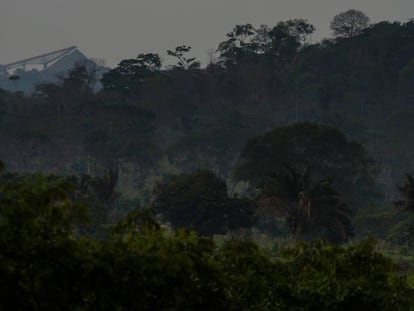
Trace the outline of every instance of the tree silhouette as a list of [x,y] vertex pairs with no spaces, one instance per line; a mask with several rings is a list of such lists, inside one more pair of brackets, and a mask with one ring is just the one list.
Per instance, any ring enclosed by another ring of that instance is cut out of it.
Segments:
[[352,37],[357,35],[361,33],[364,29],[368,27],[370,20],[368,16],[362,12],[357,10],[352,9],[341,13],[335,16],[331,23],[331,28],[335,36],[342,37]]
[[195,69],[199,69],[200,67],[200,62],[198,61],[193,57],[187,57],[186,54],[191,51],[191,47],[183,45],[175,48],[175,50],[167,50],[167,54],[171,56],[176,58],[178,62],[177,65],[173,66],[173,68],[177,68],[183,70]]
[[251,60],[256,55],[256,51],[257,45],[254,41],[254,37],[256,32],[252,24],[245,24],[241,25],[236,25],[231,32],[227,33],[227,40],[220,43],[217,50],[219,53],[222,64],[227,66],[236,64],[244,61]]

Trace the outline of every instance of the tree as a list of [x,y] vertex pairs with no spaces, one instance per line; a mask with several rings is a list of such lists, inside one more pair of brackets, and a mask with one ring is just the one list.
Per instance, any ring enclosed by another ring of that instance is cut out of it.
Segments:
[[173,68],[177,68],[183,70],[195,69],[199,69],[200,67],[200,62],[198,61],[193,57],[187,57],[186,54],[191,51],[191,47],[183,45],[175,48],[175,50],[167,50],[167,54],[171,56],[176,58],[178,62],[177,65],[173,66]]
[[292,19],[278,24],[283,25],[287,28],[289,34],[295,37],[301,44],[305,44],[308,40],[310,36],[314,33],[315,29],[315,27],[306,20],[304,19]]
[[349,38],[355,36],[359,34],[368,27],[370,20],[368,16],[362,12],[357,10],[352,9],[341,13],[335,16],[331,23],[331,28],[335,36],[341,37],[345,37]]
[[308,167],[312,172],[314,180],[327,180],[332,182],[333,187],[339,191],[354,210],[367,205],[367,200],[372,200],[375,192],[374,179],[374,168],[365,150],[359,143],[349,140],[342,132],[335,128],[323,125],[308,123],[300,123],[289,126],[278,128],[248,141],[243,149],[234,173],[236,179],[250,182],[251,188],[257,187],[261,180],[270,174],[287,173],[286,167],[291,167],[303,172]]
[[149,72],[156,72],[160,70],[161,68],[162,63],[161,59],[159,55],[154,53],[139,53],[136,59],[138,66]]
[[293,60],[299,50],[315,30],[313,25],[302,19],[295,19],[277,23],[272,29],[264,25],[257,31],[257,34],[253,41],[257,44],[258,53],[266,63],[271,65],[276,73],[282,72]]
[[[214,243],[197,237],[193,232],[189,233],[180,231],[167,235],[154,220],[151,214],[144,212],[132,214],[113,228],[112,233],[103,240],[78,235],[74,229],[76,224],[78,210],[82,205],[72,203],[68,195],[73,189],[73,184],[65,179],[54,176],[9,174],[0,178],[0,246],[2,250],[0,258],[0,310],[95,310],[98,305],[107,310],[166,310],[170,309],[185,310],[199,310],[207,306],[207,310],[230,309],[230,301],[223,290],[225,283],[217,266],[213,264],[213,255]],[[175,286],[174,293],[169,290],[173,284]],[[136,298],[135,292],[144,293]],[[116,288],[110,292],[107,288]]]
[[65,264],[76,265],[76,259],[82,250],[77,246],[74,230],[74,226],[83,218],[84,206],[78,203],[73,203],[70,199],[70,194],[74,189],[74,185],[63,178],[50,175],[3,173],[0,178],[0,245],[2,252],[0,259],[0,286],[2,290],[0,294],[0,309],[17,310],[29,309],[33,310],[70,309],[76,302],[71,300],[67,297],[76,297],[79,293],[75,286],[66,286],[79,277],[74,266],[70,268]]
[[251,24],[236,25],[232,31],[227,34],[228,39],[220,44],[218,48],[222,61],[226,64],[235,64],[245,62],[256,62],[265,61],[268,65],[269,61],[277,72],[281,71],[290,63],[300,47],[315,30],[314,26],[302,19],[295,19],[277,23],[273,28],[263,25],[256,30]]
[[63,113],[77,113],[85,107],[86,103],[93,97],[93,87],[96,81],[96,76],[94,70],[90,70],[82,65],[80,66],[76,66],[65,75],[61,77],[61,81],[57,83],[43,83],[36,85],[37,94],[44,98],[47,104],[56,106],[56,111],[59,116]]
[[310,173],[308,169],[301,173],[291,167],[287,167],[287,173],[270,174],[259,188],[258,202],[259,208],[258,212],[264,211],[277,213],[285,219],[289,229],[294,236],[296,240],[320,238],[323,238],[335,243],[342,243],[353,236],[353,230],[350,219],[351,211],[343,201],[340,195],[332,186],[328,181],[312,182]]
[[222,62],[226,65],[236,64],[245,61],[252,60],[256,54],[256,50],[257,44],[253,41],[256,31],[252,24],[245,24],[241,25],[236,25],[231,32],[227,33],[227,40],[220,43],[217,50],[220,54],[220,58]]
[[277,248],[265,251],[253,242],[246,240],[231,240],[217,245],[214,240],[198,237],[195,233],[184,230],[164,230],[150,210],[135,211],[116,224],[103,240],[81,235],[75,229],[84,207],[72,201],[69,194],[74,190],[73,183],[62,177],[36,174],[31,175],[2,172],[0,176],[0,310],[11,310],[207,310],[375,310],[394,311],[411,310],[414,306],[412,289],[399,264],[381,254],[372,239],[348,246],[338,246],[319,241],[298,244],[281,250]]
[[136,98],[139,94],[146,79],[153,76],[160,70],[162,62],[158,54],[149,53],[147,54],[139,54],[136,59],[130,59],[122,60],[118,66],[104,74],[101,80],[104,90],[108,91],[112,91],[128,98]]
[[77,92],[78,95],[84,95],[90,93],[92,93],[93,85],[95,82],[95,76],[94,72],[90,72],[86,67],[82,65],[83,66],[77,66],[70,71],[69,72],[66,77],[63,78],[63,83],[62,87],[69,92]]
[[[413,292],[403,283],[407,283],[398,274],[402,267],[378,251],[377,243],[372,239],[366,239],[359,243],[345,247],[335,246],[319,241],[300,245],[290,250],[284,255],[292,260],[288,265],[292,280],[295,294],[285,300],[285,309],[320,310],[372,310],[376,309],[392,311],[409,309],[413,302],[412,297],[404,297],[397,292]],[[398,298],[394,300],[391,292],[395,293]]]
[[153,208],[175,227],[182,227],[194,230],[203,235],[210,236],[214,234],[221,234],[226,232],[230,229],[234,229],[249,226],[248,222],[245,218],[252,218],[254,208],[252,204],[246,204],[246,200],[236,199],[230,199],[227,194],[227,187],[224,181],[209,171],[199,171],[194,173],[178,175],[172,177],[164,183],[158,184],[154,190]]

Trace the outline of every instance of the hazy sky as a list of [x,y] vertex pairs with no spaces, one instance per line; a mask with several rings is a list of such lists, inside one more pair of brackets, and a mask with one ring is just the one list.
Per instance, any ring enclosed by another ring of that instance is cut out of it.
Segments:
[[279,21],[294,18],[305,18],[317,27],[314,41],[330,35],[329,23],[333,16],[340,12],[352,8],[364,11],[374,22],[384,20],[396,20],[405,21],[414,16],[414,0],[228,0],[0,0],[0,64],[75,45],[87,56],[104,58],[109,66],[115,66],[121,59],[135,57],[138,53],[155,52],[162,54],[165,59],[165,50],[184,44],[192,46],[195,56],[206,60],[208,50],[216,48],[219,42],[223,41],[225,35],[234,25],[249,22],[257,26],[261,24],[274,25]]

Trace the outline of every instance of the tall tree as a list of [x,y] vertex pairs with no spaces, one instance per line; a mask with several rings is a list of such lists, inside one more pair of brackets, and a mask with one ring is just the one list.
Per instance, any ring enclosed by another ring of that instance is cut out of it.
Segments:
[[348,199],[353,198],[352,207],[366,204],[362,190],[368,190],[373,188],[373,166],[364,149],[359,143],[351,141],[338,129],[323,125],[308,123],[300,123],[289,126],[278,128],[265,134],[248,141],[241,153],[241,157],[235,171],[236,179],[248,181],[255,186],[265,176],[269,174],[286,172],[286,165],[303,171],[307,167],[312,170],[313,175],[316,180],[331,180],[335,188],[342,193]]
[[368,16],[364,13],[360,11],[353,9],[346,11],[339,14],[334,17],[331,23],[331,28],[335,36],[342,37],[347,37],[349,38],[357,35],[361,33],[364,29],[368,27],[370,20]]

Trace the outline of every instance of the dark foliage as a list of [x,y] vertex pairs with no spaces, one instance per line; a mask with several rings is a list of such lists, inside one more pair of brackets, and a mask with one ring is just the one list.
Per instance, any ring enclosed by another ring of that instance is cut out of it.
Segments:
[[326,181],[315,182],[311,180],[311,175],[308,169],[301,173],[287,166],[286,173],[280,173],[269,175],[262,183],[259,187],[258,202],[259,206],[258,215],[266,217],[274,215],[278,215],[284,218],[290,231],[294,235],[297,240],[301,240],[318,239],[323,238],[335,243],[341,243],[353,236],[353,229],[350,218],[352,214],[351,210],[342,199],[340,195],[332,186],[330,182]]
[[224,181],[209,171],[198,171],[198,172],[173,176],[167,181],[156,186],[154,193],[153,208],[175,227],[181,227],[193,230],[202,235],[211,236],[215,234],[222,234],[228,231],[244,227],[250,228],[252,224],[252,218],[255,208],[253,203],[247,199],[228,198],[227,187]]
[[103,240],[98,240],[88,237],[76,237],[72,229],[79,221],[79,207],[69,199],[68,190],[71,186],[64,180],[38,175],[20,176],[6,182],[0,182],[0,248],[0,309],[5,310],[225,310],[384,310],[408,310],[414,307],[413,294],[397,265],[376,251],[375,243],[369,240],[346,248],[319,242],[304,244],[278,252],[275,259],[264,254],[257,245],[248,241],[230,241],[219,247],[211,240],[200,238],[194,233],[179,230],[167,233],[157,223],[149,211],[137,212],[130,215],[115,226],[110,236]]

